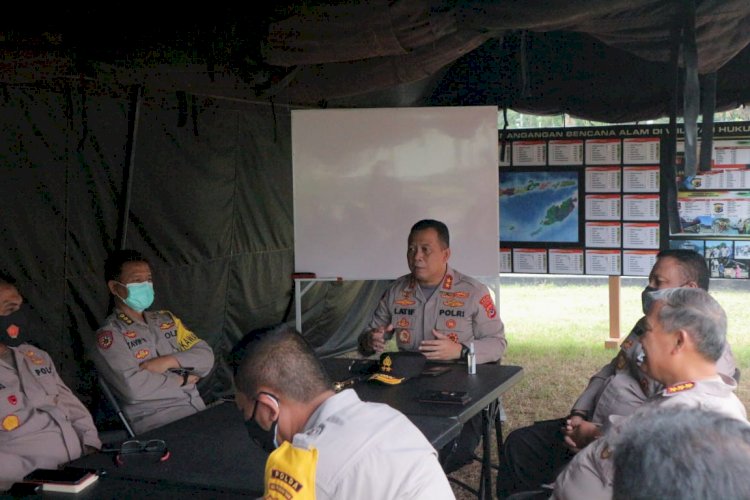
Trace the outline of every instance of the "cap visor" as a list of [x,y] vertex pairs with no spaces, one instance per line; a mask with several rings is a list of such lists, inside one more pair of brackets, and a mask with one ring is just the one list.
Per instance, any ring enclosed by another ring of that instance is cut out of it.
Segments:
[[373,380],[378,381],[385,384],[392,385],[396,385],[401,383],[405,378],[397,378],[386,374],[380,373],[376,373],[369,378],[369,380]]

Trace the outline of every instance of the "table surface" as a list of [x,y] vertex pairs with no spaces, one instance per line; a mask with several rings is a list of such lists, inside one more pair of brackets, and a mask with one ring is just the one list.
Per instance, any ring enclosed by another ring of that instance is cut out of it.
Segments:
[[[233,403],[219,403],[201,412],[138,436],[138,440],[161,439],[167,442],[171,456],[166,462],[157,462],[158,457],[126,457],[125,465],[115,465],[113,454],[97,453],[73,461],[70,465],[98,469],[106,472],[99,482],[77,496],[81,498],[113,498],[125,492],[138,496],[138,492],[195,492],[195,498],[262,496],[264,467],[267,455],[250,441],[240,413]],[[362,400],[389,404],[408,416],[438,450],[459,434],[461,425],[520,380],[523,373],[522,367],[491,364],[477,366],[477,375],[467,375],[465,365],[449,364],[450,371],[434,377],[419,377],[395,386],[389,386],[373,382],[358,382],[353,387]],[[419,391],[428,390],[464,390],[473,398],[465,405],[421,403],[415,398]],[[350,377],[348,370],[351,359],[331,358],[322,361],[334,380],[344,380]],[[45,493],[44,498],[53,496]]]

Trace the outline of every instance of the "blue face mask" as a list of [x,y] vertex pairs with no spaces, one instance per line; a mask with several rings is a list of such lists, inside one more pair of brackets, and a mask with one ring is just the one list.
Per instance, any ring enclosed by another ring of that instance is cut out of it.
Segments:
[[126,285],[118,282],[118,284],[126,287],[128,291],[128,296],[124,299],[118,296],[127,306],[139,313],[150,307],[154,299],[154,291],[152,282],[131,283]]

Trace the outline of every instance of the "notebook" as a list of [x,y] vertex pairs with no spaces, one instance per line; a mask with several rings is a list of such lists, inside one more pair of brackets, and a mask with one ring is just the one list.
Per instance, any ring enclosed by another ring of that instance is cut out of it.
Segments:
[[55,492],[78,493],[97,481],[99,477],[94,470],[74,467],[67,467],[62,469],[37,469],[26,476],[23,481],[28,482],[42,484],[42,491]]

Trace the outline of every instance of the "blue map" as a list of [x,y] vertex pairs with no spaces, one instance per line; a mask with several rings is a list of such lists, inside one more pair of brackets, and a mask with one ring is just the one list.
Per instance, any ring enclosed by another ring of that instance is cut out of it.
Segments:
[[575,243],[579,241],[579,187],[578,172],[501,172],[499,192],[500,218],[500,242],[550,242],[557,243],[568,242]]

